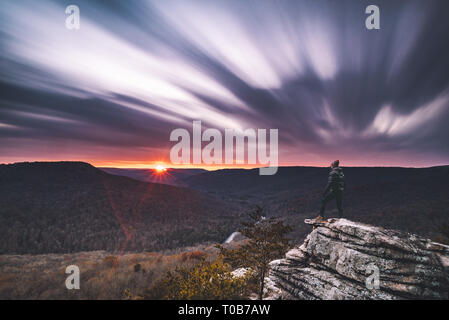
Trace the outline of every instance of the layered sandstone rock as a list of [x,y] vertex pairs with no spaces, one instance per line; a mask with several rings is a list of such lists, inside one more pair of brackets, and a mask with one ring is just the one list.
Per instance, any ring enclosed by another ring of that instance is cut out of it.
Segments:
[[313,220],[304,221],[314,226],[314,230],[308,235],[303,244],[289,251],[285,258],[271,262],[270,278],[281,291],[276,297],[283,299],[449,299],[449,247],[411,234],[395,231],[354,222],[344,219],[331,219],[325,223],[318,223]]

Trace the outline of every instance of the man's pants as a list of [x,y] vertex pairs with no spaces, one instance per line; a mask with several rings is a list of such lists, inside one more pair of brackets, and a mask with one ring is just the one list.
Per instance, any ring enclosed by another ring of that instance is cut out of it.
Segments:
[[340,218],[343,217],[342,202],[342,195],[343,197],[342,191],[338,190],[334,191],[332,191],[323,196],[320,212],[320,216],[324,217],[324,213],[326,205],[329,201],[335,198]]

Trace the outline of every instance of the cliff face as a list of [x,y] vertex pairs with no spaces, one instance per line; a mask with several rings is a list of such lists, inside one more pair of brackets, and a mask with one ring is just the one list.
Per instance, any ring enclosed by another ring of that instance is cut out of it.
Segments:
[[307,237],[303,244],[289,251],[285,258],[271,262],[270,278],[281,291],[277,298],[283,299],[449,299],[449,247],[414,235],[353,222],[345,219],[332,219],[325,223],[317,223],[312,220],[305,220],[306,223],[313,225],[314,229]]

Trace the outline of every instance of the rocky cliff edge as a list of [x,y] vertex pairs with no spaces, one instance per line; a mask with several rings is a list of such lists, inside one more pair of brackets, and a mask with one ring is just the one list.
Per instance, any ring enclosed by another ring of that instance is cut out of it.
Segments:
[[320,223],[313,220],[305,220],[305,223],[313,225],[313,231],[308,235],[303,244],[288,251],[284,259],[272,261],[269,279],[276,287],[276,298],[281,299],[449,299],[449,247],[412,234],[367,225],[343,219],[329,219],[329,221]]

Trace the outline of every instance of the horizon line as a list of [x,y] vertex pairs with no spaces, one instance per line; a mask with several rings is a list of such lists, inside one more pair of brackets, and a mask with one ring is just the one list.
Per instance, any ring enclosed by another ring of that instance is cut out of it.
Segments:
[[[39,160],[35,161],[23,161],[4,163],[3,161],[0,165],[11,165],[23,163],[35,163],[80,162],[89,164],[98,169],[124,169],[147,170],[154,170],[158,165],[162,165],[167,169],[196,169],[210,171],[239,169],[248,170],[263,168],[269,166],[212,166],[208,165],[204,166],[193,166],[188,164],[184,165],[174,165],[172,166],[162,161],[154,164],[130,166],[110,165],[96,165],[87,161],[75,160]],[[345,168],[407,168],[411,169],[413,168],[420,169],[449,166],[449,162],[448,164],[438,164],[426,166],[413,166],[391,165],[352,165],[346,166],[342,165],[341,167]],[[305,167],[316,168],[327,168],[330,166],[314,165],[307,165],[296,164],[292,165],[279,165],[276,167],[281,168]]]

